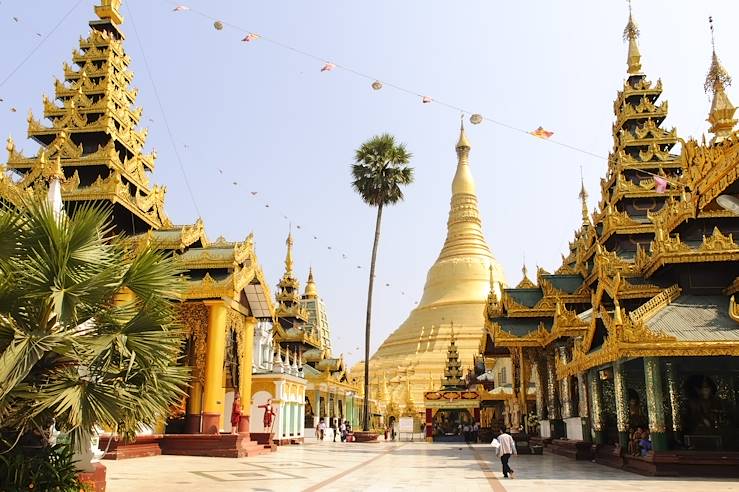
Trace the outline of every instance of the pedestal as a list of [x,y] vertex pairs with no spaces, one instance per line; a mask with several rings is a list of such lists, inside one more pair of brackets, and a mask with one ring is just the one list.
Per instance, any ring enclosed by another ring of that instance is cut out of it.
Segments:
[[202,415],[202,423],[203,421],[202,432],[204,434],[219,434],[220,430],[219,426],[220,424],[220,414],[216,413],[204,412]]
[[564,423],[566,428],[566,438],[572,440],[584,440],[583,429],[583,419],[580,417],[572,417],[564,419]]
[[541,436],[543,439],[547,439],[551,438],[551,425],[549,420],[541,420],[540,423],[540,432]]
[[246,415],[241,415],[240,418],[238,426],[238,432],[241,433],[249,433],[250,429],[250,416]]
[[185,418],[185,428],[184,432],[187,434],[196,434],[200,433],[201,429],[201,414],[188,414]]
[[83,483],[89,484],[95,492],[105,492],[106,488],[106,467],[100,463],[92,463],[93,470],[88,472],[81,472],[77,475]]

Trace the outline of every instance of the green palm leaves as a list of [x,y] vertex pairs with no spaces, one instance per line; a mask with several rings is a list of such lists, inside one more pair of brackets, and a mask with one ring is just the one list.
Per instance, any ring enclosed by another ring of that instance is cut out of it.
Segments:
[[71,215],[57,214],[44,202],[28,202],[22,209],[0,209],[0,433],[22,434],[45,429],[55,420],[58,429],[68,431],[76,444],[97,427],[115,430],[132,437],[141,425],[153,425],[166,416],[168,408],[183,396],[188,374],[186,368],[176,366],[183,336],[175,321],[172,299],[179,289],[178,272],[172,260],[149,248],[138,248],[132,243],[113,236],[107,209],[86,205],[78,206]]

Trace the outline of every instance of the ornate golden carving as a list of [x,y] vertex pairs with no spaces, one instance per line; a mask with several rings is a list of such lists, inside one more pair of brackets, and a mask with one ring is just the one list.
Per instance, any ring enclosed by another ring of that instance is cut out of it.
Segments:
[[192,339],[193,345],[193,379],[202,383],[204,382],[204,374],[206,353],[208,318],[208,307],[201,303],[186,303],[179,304],[178,316],[188,336]]

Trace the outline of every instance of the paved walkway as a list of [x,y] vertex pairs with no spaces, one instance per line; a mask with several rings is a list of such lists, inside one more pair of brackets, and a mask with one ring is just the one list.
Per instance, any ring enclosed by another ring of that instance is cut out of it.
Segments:
[[510,463],[516,471],[516,480],[503,480],[499,464],[488,445],[401,443],[358,444],[354,443],[320,443],[310,442],[304,445],[281,447],[277,453],[241,459],[165,456],[118,461],[106,461],[109,492],[182,492],[195,491],[218,492],[246,491],[279,492],[302,491],[477,491],[513,492],[535,490],[539,492],[571,492],[593,490],[598,492],[671,491],[709,492],[739,491],[739,482],[728,480],[693,480],[643,477],[592,463],[580,462],[552,455],[514,457]]

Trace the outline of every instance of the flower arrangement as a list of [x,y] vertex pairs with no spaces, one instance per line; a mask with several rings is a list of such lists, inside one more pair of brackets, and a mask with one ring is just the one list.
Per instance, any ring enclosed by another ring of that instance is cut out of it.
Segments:
[[527,429],[529,433],[535,433],[538,429],[540,424],[538,417],[534,412],[530,412],[530,413],[526,415],[526,421]]

